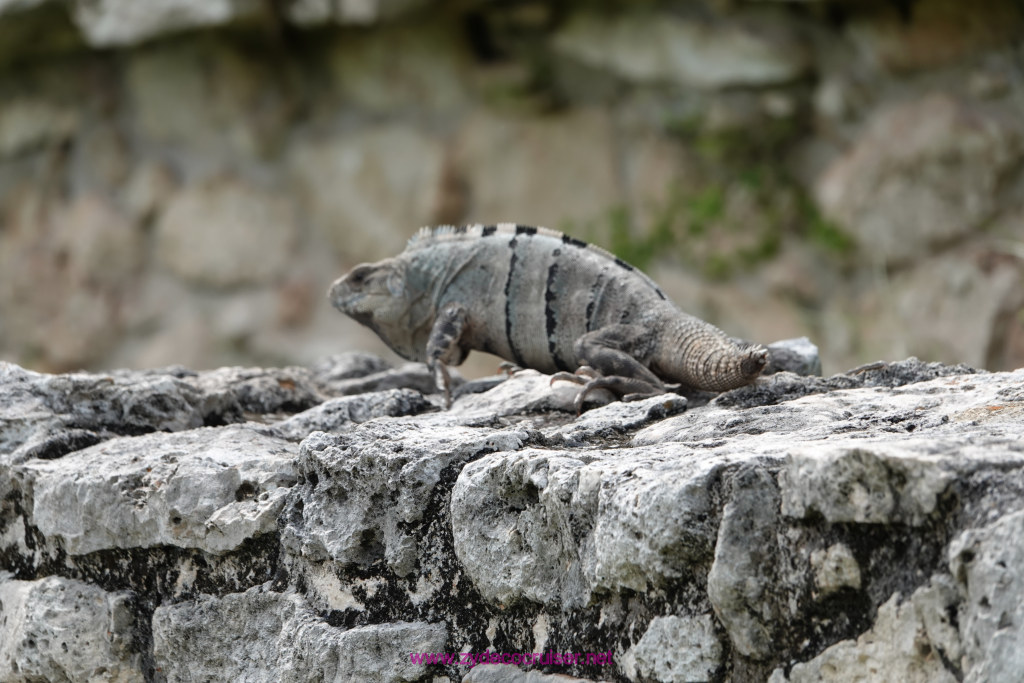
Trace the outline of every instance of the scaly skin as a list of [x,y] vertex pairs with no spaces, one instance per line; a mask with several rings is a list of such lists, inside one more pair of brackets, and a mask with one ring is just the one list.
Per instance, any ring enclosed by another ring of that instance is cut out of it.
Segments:
[[[716,393],[754,382],[767,362],[767,351],[759,345],[736,341],[714,326],[679,310],[646,275],[597,247],[546,229],[505,224],[497,226],[447,227],[421,231],[401,254],[373,264],[361,264],[333,284],[328,297],[338,309],[375,331],[399,356],[429,364],[449,397],[447,366],[460,364],[472,349],[493,353],[521,367],[532,368],[585,384],[576,400],[578,409],[588,392],[607,387],[627,400],[665,392],[666,381]],[[582,366],[590,369],[574,375]]]

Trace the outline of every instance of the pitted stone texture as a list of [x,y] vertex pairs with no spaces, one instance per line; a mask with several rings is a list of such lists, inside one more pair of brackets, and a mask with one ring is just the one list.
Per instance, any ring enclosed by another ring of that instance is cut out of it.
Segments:
[[54,576],[32,581],[18,581],[0,572],[0,681],[107,681],[113,683],[142,683],[145,679],[140,643],[135,642],[136,627],[130,593],[108,593],[96,586],[75,580]]
[[446,625],[417,622],[369,625],[346,630],[327,624],[307,605],[300,594],[271,592],[261,586],[242,593],[229,594],[222,597],[204,596],[192,601],[158,607],[153,616],[154,661],[169,683],[203,680],[241,680],[263,683],[305,683],[309,681],[366,681],[370,683],[386,683],[416,680],[425,674],[426,666],[411,663],[410,653],[442,651],[447,635]]
[[[110,586],[144,587],[146,598],[130,602],[136,621],[157,607],[155,665],[179,681],[201,664],[201,679],[287,679],[303,669],[330,680],[375,664],[385,651],[390,676],[416,651],[614,651],[615,665],[575,671],[594,678],[763,680],[776,667],[775,680],[842,680],[894,674],[902,680],[985,680],[1019,668],[1016,606],[1019,522],[1024,481],[1024,373],[977,373],[910,360],[828,379],[783,373],[667,418],[653,410],[664,397],[598,409],[581,418],[547,407],[523,414],[527,386],[543,387],[543,375],[509,380],[509,401],[482,394],[475,413],[473,396],[462,396],[452,411],[338,423],[342,435],[312,434],[300,445],[272,436],[289,401],[322,381],[290,370],[235,369],[199,374],[179,369],[0,383],[6,413],[48,420],[83,407],[82,424],[117,424],[98,402],[142,384],[169,378],[234,408],[202,419],[267,409],[262,423],[132,436],[0,467],[0,561],[23,577],[65,572]],[[401,622],[448,624],[435,640],[410,642],[351,625]],[[168,515],[172,504],[195,511],[180,534],[154,527],[147,515]],[[468,674],[467,668],[436,668],[399,674],[413,679]],[[238,555],[255,552],[258,577],[238,578]],[[271,597],[228,596],[274,577]],[[351,410],[364,410],[396,392],[349,398]],[[296,438],[331,407],[290,422]],[[222,467],[221,450],[254,461]],[[581,434],[573,445],[559,438],[570,422]],[[64,438],[74,430],[56,421],[51,437]],[[239,539],[247,544],[226,553],[214,546]],[[267,510],[258,509],[260,481],[268,491]],[[374,364],[355,363],[351,380]],[[339,633],[366,635],[339,645]],[[687,655],[697,657],[692,668],[678,672]]]
[[422,519],[445,469],[459,465],[482,454],[497,451],[518,450],[527,438],[525,431],[512,429],[503,431],[454,427],[438,430],[422,430],[410,423],[383,419],[364,424],[346,433],[335,435],[317,432],[301,443],[298,464],[302,484],[293,490],[285,516],[287,523],[282,533],[285,548],[312,561],[334,560],[345,565],[368,566],[382,558],[395,573],[403,577],[413,570],[416,560],[416,536],[407,528]]
[[[723,647],[715,632],[713,619],[709,614],[695,617],[683,616],[667,616],[654,618],[630,654],[635,663],[635,673],[659,682],[672,683],[684,683],[713,680],[716,672],[722,664]],[[630,676],[631,680],[637,680],[636,676]]]
[[558,603],[575,606],[584,602],[589,591],[583,564],[587,548],[591,544],[596,488],[581,491],[580,475],[585,462],[572,456],[528,449],[518,453],[491,455],[469,464],[461,472],[452,493],[451,513],[455,552],[477,590],[487,599],[505,605],[524,598],[543,603]]
[[594,590],[644,590],[678,577],[692,565],[710,560],[715,532],[708,489],[726,462],[717,457],[682,459],[671,449],[563,452],[527,448],[521,452],[492,454],[469,464],[461,472],[452,493],[451,514],[456,554],[483,597],[503,605],[522,599],[553,605],[582,606]]
[[300,441],[315,431],[337,432],[348,428],[354,424],[365,422],[376,417],[385,416],[396,417],[421,413],[434,407],[420,393],[410,389],[393,389],[384,391],[330,399],[315,407],[273,424],[274,432],[292,441]]
[[259,368],[223,367],[218,369],[199,373],[191,382],[212,396],[226,393],[233,397],[240,410],[259,415],[270,413],[293,413],[307,410],[321,403],[324,398],[319,392],[310,370],[301,367],[273,368],[267,369]]
[[966,531],[950,545],[950,566],[964,600],[959,606],[958,623],[966,661],[964,681],[972,683],[1012,681],[1018,679],[1024,667],[1024,594],[1024,512],[1014,512],[983,528]]
[[673,394],[664,394],[632,402],[616,401],[605,406],[590,410],[569,424],[553,429],[546,430],[544,435],[551,439],[560,439],[568,446],[578,446],[592,440],[611,437],[628,432],[677,414],[687,409],[687,398]]
[[876,620],[871,629],[854,640],[845,640],[830,647],[809,662],[796,664],[787,677],[781,669],[774,671],[768,683],[816,683],[826,681],[838,683],[852,683],[866,681],[902,681],[906,683],[952,683],[958,679],[944,664],[932,646],[919,608],[911,601],[901,601],[898,594],[879,607]]
[[788,585],[782,566],[779,537],[779,492],[774,480],[763,468],[754,466],[741,469],[730,481],[730,498],[723,511],[716,544],[714,561],[708,574],[708,596],[716,614],[725,627],[735,648],[743,655],[756,659],[766,659],[772,652],[776,631],[793,616],[785,598],[795,591]]
[[911,450],[874,443],[862,449],[852,444],[836,448],[818,447],[797,450],[792,454],[780,478],[783,493],[782,512],[788,516],[803,518],[819,515],[831,523],[849,522],[882,524],[893,523],[920,525],[935,512],[939,497],[957,478],[955,471],[939,468],[920,445]]
[[248,539],[277,530],[277,517],[288,489],[296,480],[295,461],[296,445],[237,425],[115,439],[53,461],[31,461],[12,469],[12,475],[32,501],[31,519],[44,536],[61,540],[68,553],[78,555],[111,548],[146,548],[164,545],[199,549],[216,554],[233,550]]
[[845,588],[859,589],[861,585],[861,571],[856,559],[848,546],[842,543],[836,543],[827,548],[814,551],[811,556],[811,566],[814,571],[814,579],[816,588],[825,596]]
[[[1013,384],[1024,381],[1024,369],[1004,374],[945,374],[918,362],[921,382],[903,373],[909,362],[903,362],[903,369],[888,366],[852,377],[841,375],[826,379],[778,373],[753,386],[722,394],[696,416],[692,410],[637,431],[631,442],[634,447],[672,442],[728,453],[742,453],[744,443],[757,442],[759,455],[788,458],[794,466],[818,470],[850,464],[853,478],[856,470],[894,467],[923,478],[902,484],[886,483],[907,495],[877,511],[856,494],[847,513],[837,510],[834,515],[877,520],[889,512],[913,522],[928,514],[948,469],[966,472],[989,462],[1019,462],[1024,455],[1024,447],[1017,438],[1022,398],[1013,393]],[[808,491],[808,497],[844,496],[843,492]],[[982,430],[965,430],[965,425],[976,421],[987,426]],[[866,457],[849,455],[856,450],[872,453]],[[798,510],[786,502],[787,515]],[[804,392],[828,392],[819,396]],[[952,444],[961,449],[953,455]],[[853,460],[863,461],[854,468]]]
[[0,453],[9,454],[13,463],[33,458],[55,458],[119,434],[126,435],[157,431],[178,431],[200,427],[208,420],[233,421],[239,416],[233,398],[225,392],[217,390],[201,391],[187,380],[189,373],[172,369],[161,371],[119,372],[108,375],[84,374],[51,375],[29,371],[8,363],[0,362],[0,409]]
[[523,671],[514,666],[495,664],[482,664],[473,667],[462,680],[462,683],[596,683],[592,680],[579,678],[561,674],[549,674],[534,670]]

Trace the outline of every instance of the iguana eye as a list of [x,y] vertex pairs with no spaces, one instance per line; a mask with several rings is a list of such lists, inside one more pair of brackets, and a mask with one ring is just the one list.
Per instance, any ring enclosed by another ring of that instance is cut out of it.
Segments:
[[362,286],[366,281],[371,272],[371,267],[364,265],[356,267],[350,274],[347,279],[349,280],[350,284],[356,287]]

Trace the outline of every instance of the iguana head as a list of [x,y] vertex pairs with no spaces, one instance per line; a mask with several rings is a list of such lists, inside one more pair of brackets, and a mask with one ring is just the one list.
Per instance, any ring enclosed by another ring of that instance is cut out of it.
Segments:
[[391,258],[370,264],[360,264],[332,284],[328,296],[333,306],[360,323],[370,328],[398,354],[411,360],[420,360],[423,353],[423,346],[416,337],[422,321],[416,322],[419,317],[413,309],[421,297],[407,288],[407,264],[399,259]]

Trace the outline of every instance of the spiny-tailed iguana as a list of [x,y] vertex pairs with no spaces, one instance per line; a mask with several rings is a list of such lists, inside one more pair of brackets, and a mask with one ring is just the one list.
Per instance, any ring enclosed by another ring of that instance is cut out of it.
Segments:
[[511,224],[421,228],[400,255],[371,264],[361,264],[333,283],[328,296],[335,307],[376,332],[396,353],[407,359],[426,362],[436,374],[450,404],[450,388],[446,366],[460,364],[472,349],[487,352],[526,368],[531,368],[585,385],[575,399],[578,411],[590,390],[606,387],[627,400],[666,392],[663,382],[678,383],[700,390],[722,391],[749,384],[757,378],[769,358],[765,347],[732,339],[719,329],[678,309],[649,277],[604,250],[555,231]]

